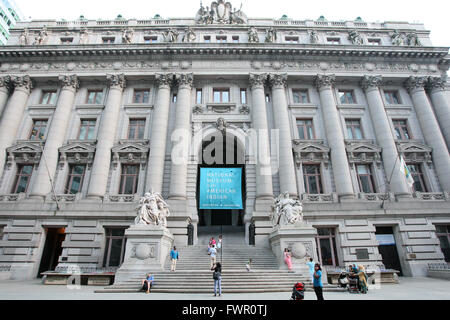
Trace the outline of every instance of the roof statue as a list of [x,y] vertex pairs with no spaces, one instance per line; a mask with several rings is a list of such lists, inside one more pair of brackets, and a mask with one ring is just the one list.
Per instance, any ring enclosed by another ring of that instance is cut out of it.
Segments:
[[223,0],[220,0],[212,2],[210,7],[206,6],[206,10],[200,2],[200,7],[195,17],[196,24],[211,24],[215,23],[222,24],[246,24],[248,20],[247,16],[241,11],[242,4],[240,10],[233,9],[231,3]]

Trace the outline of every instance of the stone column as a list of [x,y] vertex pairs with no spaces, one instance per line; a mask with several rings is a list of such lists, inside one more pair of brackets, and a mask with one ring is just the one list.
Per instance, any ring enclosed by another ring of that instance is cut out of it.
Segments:
[[76,92],[79,87],[79,83],[76,75],[71,75],[69,76],[60,76],[62,87],[55,110],[46,139],[43,155],[41,158],[33,187],[30,193],[30,198],[43,198],[52,191],[52,187],[50,179],[54,179],[57,167],[59,151],[58,150],[64,143],[72,108],[74,103]]
[[410,77],[405,83],[405,85],[411,95],[416,113],[424,136],[425,141],[432,149],[432,156],[434,164],[439,180],[444,191],[450,191],[450,156],[443,136],[441,132],[430,103],[424,89],[427,79],[426,77]]
[[99,129],[98,134],[96,150],[91,172],[91,176],[89,185],[87,198],[98,199],[104,196],[106,192],[110,165],[111,161],[111,150],[113,146],[118,122],[119,114],[122,103],[122,96],[123,90],[126,84],[126,80],[124,74],[120,74],[116,75],[107,75],[107,79],[109,87],[109,91],[105,107]]
[[169,115],[170,97],[171,86],[173,82],[173,74],[157,74],[155,79],[158,90],[153,113],[152,118],[150,150],[149,158],[147,168],[148,168],[145,191],[146,192],[153,190],[155,192],[162,193],[163,178],[164,172],[164,167],[166,148],[166,141]]
[[0,119],[1,119],[2,114],[10,93],[11,77],[9,76],[0,76]]
[[187,167],[189,155],[189,147],[191,132],[190,133],[191,97],[191,93],[193,81],[193,73],[181,74],[177,75],[178,90],[176,106],[175,124],[175,128],[172,134],[173,146],[172,144],[171,165],[171,172],[169,198],[176,199],[186,199]]
[[324,120],[327,140],[330,147],[331,158],[335,183],[336,191],[340,198],[353,198],[354,196],[350,172],[341,124],[333,93],[333,88],[335,81],[335,75],[318,75],[315,79],[315,84],[319,91],[322,112]]
[[435,113],[438,121],[447,146],[448,150],[450,150],[450,102],[447,97],[445,89],[446,83],[446,79],[443,77],[430,77],[428,83],[430,91],[430,95]]
[[383,100],[379,90],[382,80],[382,76],[365,76],[362,80],[361,85],[365,92],[373,125],[378,143],[382,149],[382,158],[386,176],[389,181],[390,190],[398,196],[396,197],[411,197],[409,188],[407,184],[404,176],[400,171],[400,161],[397,149],[386,112],[385,112]]
[[21,122],[26,105],[33,86],[31,78],[27,75],[19,77],[12,77],[12,83],[15,89],[7,103],[0,121],[0,177],[2,176],[6,158],[6,149],[12,145],[16,137],[19,126]]
[[255,131],[257,141],[255,141],[257,154],[256,155],[256,199],[273,198],[272,172],[270,162],[270,151],[269,134],[267,116],[264,87],[265,82],[267,79],[267,74],[250,74],[249,80],[251,89],[252,99],[252,125]]
[[279,158],[278,156],[279,161],[278,165],[279,169],[280,193],[289,192],[290,195],[294,197],[298,197],[296,182],[295,169],[293,155],[291,129],[291,124],[289,119],[287,99],[285,90],[287,82],[287,74],[271,74],[269,77],[272,89],[274,122],[275,128],[279,130]]

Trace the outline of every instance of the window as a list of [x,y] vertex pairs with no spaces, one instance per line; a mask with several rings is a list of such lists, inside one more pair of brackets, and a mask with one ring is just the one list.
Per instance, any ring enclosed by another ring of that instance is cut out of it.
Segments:
[[210,43],[211,41],[211,37],[209,36],[204,36],[204,42],[206,43]]
[[143,139],[144,135],[145,126],[146,120],[144,119],[130,119],[129,121],[128,134],[128,139],[133,140],[139,140]]
[[105,228],[106,243],[105,247],[105,251],[103,265],[105,267],[119,267],[124,259],[125,248],[126,246],[125,227],[117,227],[113,228]]
[[246,96],[246,92],[247,92],[245,88],[241,88],[240,91],[240,100],[241,104],[246,104],[247,102]]
[[323,190],[321,182],[321,174],[320,165],[303,165],[303,173],[305,188],[306,193],[311,194],[319,194],[323,193]]
[[336,244],[335,235],[335,228],[331,228],[317,227],[317,232],[316,241],[319,260],[321,265],[327,265],[334,266],[338,265],[338,260]]
[[152,36],[150,37],[144,37],[144,43],[155,43],[157,42],[157,38],[156,36]]
[[216,42],[219,43],[226,43],[227,41],[227,36],[216,36]]
[[85,170],[86,167],[83,165],[70,165],[69,168],[69,172],[66,185],[65,193],[68,194],[73,194],[80,193],[82,188],[84,178]]
[[33,120],[33,125],[29,138],[29,140],[44,140],[46,131],[47,124],[47,120]]
[[232,36],[232,42],[235,43],[239,43],[239,36]]
[[133,99],[133,103],[149,103],[149,98],[150,90],[148,89],[136,89],[134,90]]
[[342,104],[355,104],[356,102],[355,97],[354,99],[354,94],[353,90],[339,90],[338,93],[341,105]]
[[413,190],[416,192],[427,192],[427,190],[426,186],[424,182],[424,176],[422,172],[421,167],[419,164],[407,164],[407,166],[409,170],[414,181],[413,186]]
[[360,192],[365,193],[375,193],[373,178],[371,170],[370,165],[362,164],[357,164],[356,167],[358,181]]
[[197,104],[201,104],[202,102],[202,89],[197,89],[196,92],[196,102]]
[[311,102],[309,100],[308,90],[306,89],[302,89],[300,90],[293,90],[293,99],[294,103],[307,103]]
[[122,165],[122,169],[119,190],[119,194],[135,194],[137,190],[138,180],[139,170],[139,166],[135,165],[128,165],[124,164],[126,165]]
[[331,44],[336,45],[340,44],[340,38],[327,38],[327,44]]
[[102,43],[105,44],[113,44],[115,41],[115,37],[103,37],[102,39]]
[[102,104],[103,100],[103,90],[88,90],[87,103],[88,104]]
[[0,225],[0,241],[3,240],[4,228],[6,226]]
[[218,103],[222,103],[229,102],[229,89],[213,89],[213,98],[214,102]]
[[410,135],[407,123],[407,120],[401,119],[396,119],[398,120],[393,120],[394,129],[396,136],[397,139],[400,140],[408,140],[412,138],[412,136]]
[[436,225],[436,235],[440,242],[440,246],[443,254],[444,254],[444,258],[446,262],[450,262],[450,225]]
[[96,120],[94,119],[81,119],[80,124],[80,128],[78,138],[80,140],[88,140],[93,139],[96,137],[94,136],[95,132]]
[[295,44],[293,43],[298,44],[299,42],[299,37],[295,36],[296,37],[290,36],[286,36],[285,39],[286,42],[288,43]]
[[380,46],[381,44],[381,39],[367,39],[368,43],[368,45],[376,46]]
[[349,139],[357,140],[358,139],[363,139],[363,137],[360,120],[358,119],[347,119],[345,120],[348,138]]
[[17,171],[15,183],[13,188],[12,193],[25,193],[27,190],[32,173],[33,169],[33,165],[19,165]]
[[50,91],[43,91],[41,102],[41,104],[48,105],[54,105],[56,102],[57,93],[56,90],[52,90]]
[[310,139],[314,139],[313,123],[312,119],[297,119],[297,126],[299,134],[299,139],[306,140]]
[[390,104],[400,104],[400,101],[398,91],[384,91],[385,98],[387,103]]
[[69,37],[70,38],[60,38],[61,44],[71,44],[73,42],[73,38]]

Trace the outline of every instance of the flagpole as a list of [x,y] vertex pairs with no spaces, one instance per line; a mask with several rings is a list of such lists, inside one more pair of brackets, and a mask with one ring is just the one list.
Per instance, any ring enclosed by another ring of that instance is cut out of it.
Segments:
[[[393,167],[389,178],[386,184],[387,188],[387,195],[389,195],[390,191],[390,184],[395,168],[398,161],[400,157],[401,156],[397,153],[396,161],[395,162]],[[381,204],[381,208],[384,209],[384,204],[386,197],[384,197]]]
[[52,192],[55,198],[55,200],[58,212],[60,210],[60,206],[59,204],[57,194],[56,196],[53,180],[51,177],[51,175],[48,167],[46,158],[44,150],[41,144],[40,146],[40,150],[41,148],[43,158],[47,172],[51,185]]

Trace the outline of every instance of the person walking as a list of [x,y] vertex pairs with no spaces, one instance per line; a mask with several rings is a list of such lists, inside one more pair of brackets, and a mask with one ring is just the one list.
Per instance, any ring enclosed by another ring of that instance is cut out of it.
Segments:
[[176,269],[176,264],[179,257],[179,254],[175,246],[174,246],[170,253],[171,261],[171,271],[175,271]]
[[221,250],[222,246],[222,235],[219,235],[217,245],[217,249],[220,250]]
[[286,264],[290,272],[291,270],[292,272],[292,263],[291,256],[290,252],[288,248],[285,248],[284,251],[284,261]]
[[251,269],[252,259],[249,259],[246,265],[246,268],[248,272],[249,272],[253,271]]
[[215,245],[213,245],[210,249],[210,269],[213,270],[216,264],[216,257],[217,251],[215,247]]
[[222,274],[221,276],[222,267],[220,263],[217,263],[215,266],[213,274],[214,284],[214,296],[217,296],[217,288],[219,292],[219,296],[221,296],[221,286]]
[[322,273],[321,268],[319,263],[316,263],[314,269],[315,270],[314,275],[313,285],[317,298],[317,300],[324,300],[323,295],[323,294]]
[[309,259],[306,263],[307,267],[308,265],[310,276],[312,281],[314,281],[314,269],[315,263],[314,263],[312,258],[310,256]]

